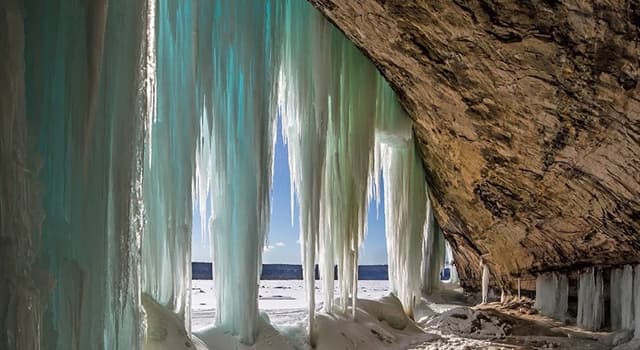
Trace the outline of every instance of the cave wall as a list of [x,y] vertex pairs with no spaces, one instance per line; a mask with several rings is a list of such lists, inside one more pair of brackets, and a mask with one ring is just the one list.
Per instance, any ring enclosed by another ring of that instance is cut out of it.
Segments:
[[455,258],[463,285],[475,289],[479,282],[481,256],[501,285],[512,283],[515,276],[529,278],[538,271],[573,270],[586,266],[640,263],[640,27],[640,1],[541,0],[537,1],[496,0],[411,1],[399,0],[309,0],[370,57],[395,90],[413,120],[438,220],[455,251]]

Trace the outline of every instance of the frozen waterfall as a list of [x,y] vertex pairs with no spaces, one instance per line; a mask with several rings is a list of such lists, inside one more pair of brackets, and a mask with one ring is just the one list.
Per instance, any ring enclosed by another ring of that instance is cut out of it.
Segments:
[[[223,2],[167,0],[26,1],[6,0],[0,4],[0,49],[7,57],[0,64],[0,151],[1,240],[0,255],[8,257],[0,268],[13,287],[0,290],[0,327],[8,331],[0,347],[23,349],[136,349],[155,338],[142,336],[169,319],[176,333],[190,335],[191,226],[194,214],[203,223],[200,234],[212,242],[217,314],[214,326],[235,335],[246,344],[253,344],[258,332],[258,281],[268,225],[275,127],[279,114],[289,151],[293,193],[299,204],[300,233],[311,334],[314,328],[314,263],[319,260],[325,311],[355,314],[359,249],[365,234],[368,202],[380,199],[383,191],[391,286],[409,315],[424,290],[438,284],[444,251],[444,237],[434,217],[421,160],[414,139],[411,121],[400,105],[392,89],[362,53],[306,1],[240,0]],[[339,303],[334,305],[333,270],[338,265]],[[424,253],[430,262],[422,267]]]

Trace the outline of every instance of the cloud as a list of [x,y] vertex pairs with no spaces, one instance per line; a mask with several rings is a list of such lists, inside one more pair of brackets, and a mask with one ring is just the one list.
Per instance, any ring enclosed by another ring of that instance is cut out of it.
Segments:
[[264,247],[263,250],[264,252],[268,252],[274,249],[276,247],[273,245],[268,245]]
[[278,242],[274,245],[277,247],[284,247],[285,245],[285,243],[283,242]]

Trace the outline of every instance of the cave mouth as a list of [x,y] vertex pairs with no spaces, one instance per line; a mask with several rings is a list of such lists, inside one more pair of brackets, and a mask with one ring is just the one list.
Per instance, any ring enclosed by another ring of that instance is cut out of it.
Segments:
[[[45,2],[8,0],[0,4],[0,50],[8,55],[0,64],[0,149],[0,243],[2,280],[10,287],[0,290],[0,327],[5,330],[0,346],[11,349],[77,349],[105,348],[139,349],[239,347],[273,341],[277,349],[296,346],[284,331],[275,330],[267,317],[259,313],[259,278],[270,219],[274,144],[278,119],[287,144],[292,187],[290,193],[298,204],[302,270],[308,316],[292,337],[306,345],[321,348],[349,347],[350,339],[343,334],[364,335],[372,345],[406,347],[411,341],[442,341],[424,329],[454,331],[465,336],[506,337],[518,322],[485,308],[547,316],[591,331],[614,330],[602,336],[580,330],[563,333],[612,345],[640,333],[640,271],[638,266],[586,267],[579,271],[553,270],[539,271],[527,291],[536,290],[536,301],[521,298],[519,277],[517,298],[511,295],[516,277],[493,273],[501,267],[478,251],[460,255],[460,250],[478,247],[458,244],[470,237],[442,232],[427,179],[435,179],[416,146],[415,128],[391,86],[363,54],[307,2],[247,0],[211,3],[168,0],[52,1]],[[377,301],[357,299],[359,249],[365,237],[368,204],[383,197],[390,295]],[[191,242],[194,215],[202,221],[198,233],[211,241],[216,314],[204,330],[191,331]],[[443,290],[441,272],[450,243],[457,269],[481,285],[482,307],[450,310],[435,316],[422,297]],[[475,189],[490,202],[494,193],[488,186]],[[321,280],[315,280],[316,262]],[[325,291],[316,298],[316,286]]]

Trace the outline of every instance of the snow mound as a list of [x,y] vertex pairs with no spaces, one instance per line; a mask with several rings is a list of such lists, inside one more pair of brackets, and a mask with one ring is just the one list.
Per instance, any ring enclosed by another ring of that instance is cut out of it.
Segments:
[[317,315],[317,344],[316,349],[321,350],[348,349],[354,350],[393,349],[406,349],[408,346],[436,340],[439,336],[425,332],[406,316],[399,300],[392,294],[378,301],[368,300],[358,300],[355,316],[355,320],[338,313],[332,314],[322,313]]
[[142,350],[178,350],[182,349],[189,350],[207,350],[208,348],[196,337],[190,338],[184,326],[184,322],[174,314],[158,303],[150,296],[146,294],[142,294],[142,303],[144,310],[144,316],[146,328],[146,335]]

